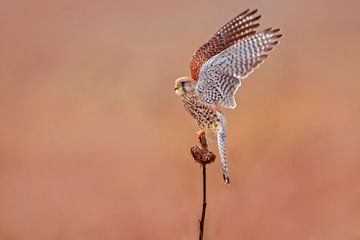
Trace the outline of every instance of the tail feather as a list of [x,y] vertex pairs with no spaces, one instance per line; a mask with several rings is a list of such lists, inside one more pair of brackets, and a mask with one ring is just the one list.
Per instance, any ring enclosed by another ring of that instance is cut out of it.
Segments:
[[226,150],[226,120],[224,116],[219,112],[218,113],[218,117],[219,115],[221,125],[218,131],[217,135],[218,145],[222,168],[224,181],[226,184],[230,184],[230,180],[228,166]]

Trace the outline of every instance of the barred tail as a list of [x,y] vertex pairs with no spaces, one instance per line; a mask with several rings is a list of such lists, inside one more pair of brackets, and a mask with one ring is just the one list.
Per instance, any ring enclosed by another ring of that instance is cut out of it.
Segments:
[[226,151],[226,120],[224,116],[221,113],[217,112],[219,119],[220,117],[221,126],[218,131],[217,136],[217,137],[219,152],[221,160],[221,164],[223,173],[223,177],[226,184],[230,184],[230,182],[228,166]]

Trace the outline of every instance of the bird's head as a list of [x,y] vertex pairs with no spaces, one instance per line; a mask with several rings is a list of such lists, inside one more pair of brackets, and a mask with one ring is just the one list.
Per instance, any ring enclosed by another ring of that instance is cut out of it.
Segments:
[[192,78],[188,77],[182,77],[175,80],[175,85],[174,89],[176,94],[180,96],[182,96],[186,93],[193,91],[194,91],[195,86],[195,82]]

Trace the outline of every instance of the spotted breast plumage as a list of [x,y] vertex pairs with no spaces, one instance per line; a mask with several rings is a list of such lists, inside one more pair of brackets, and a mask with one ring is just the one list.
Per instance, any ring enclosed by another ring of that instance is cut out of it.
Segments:
[[217,31],[209,41],[201,46],[194,54],[190,62],[191,77],[181,77],[175,81],[175,93],[182,97],[185,108],[194,118],[201,130],[197,134],[198,138],[202,133],[217,139],[224,180],[226,184],[230,183],[226,149],[226,145],[227,127],[226,120],[220,108],[222,107],[234,109],[236,105],[234,96],[241,84],[241,81],[254,71],[267,57],[267,53],[272,50],[274,46],[278,44],[278,39],[282,36],[277,29],[269,28],[259,32],[255,31],[259,25],[258,21],[261,17],[256,10],[251,11],[248,9],[234,18]]

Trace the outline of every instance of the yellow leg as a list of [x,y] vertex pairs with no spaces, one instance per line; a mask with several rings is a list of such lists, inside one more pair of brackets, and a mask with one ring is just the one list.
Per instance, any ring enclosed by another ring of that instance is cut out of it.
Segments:
[[205,131],[203,130],[198,130],[200,131],[196,132],[196,141],[200,142],[200,138],[205,135]]

